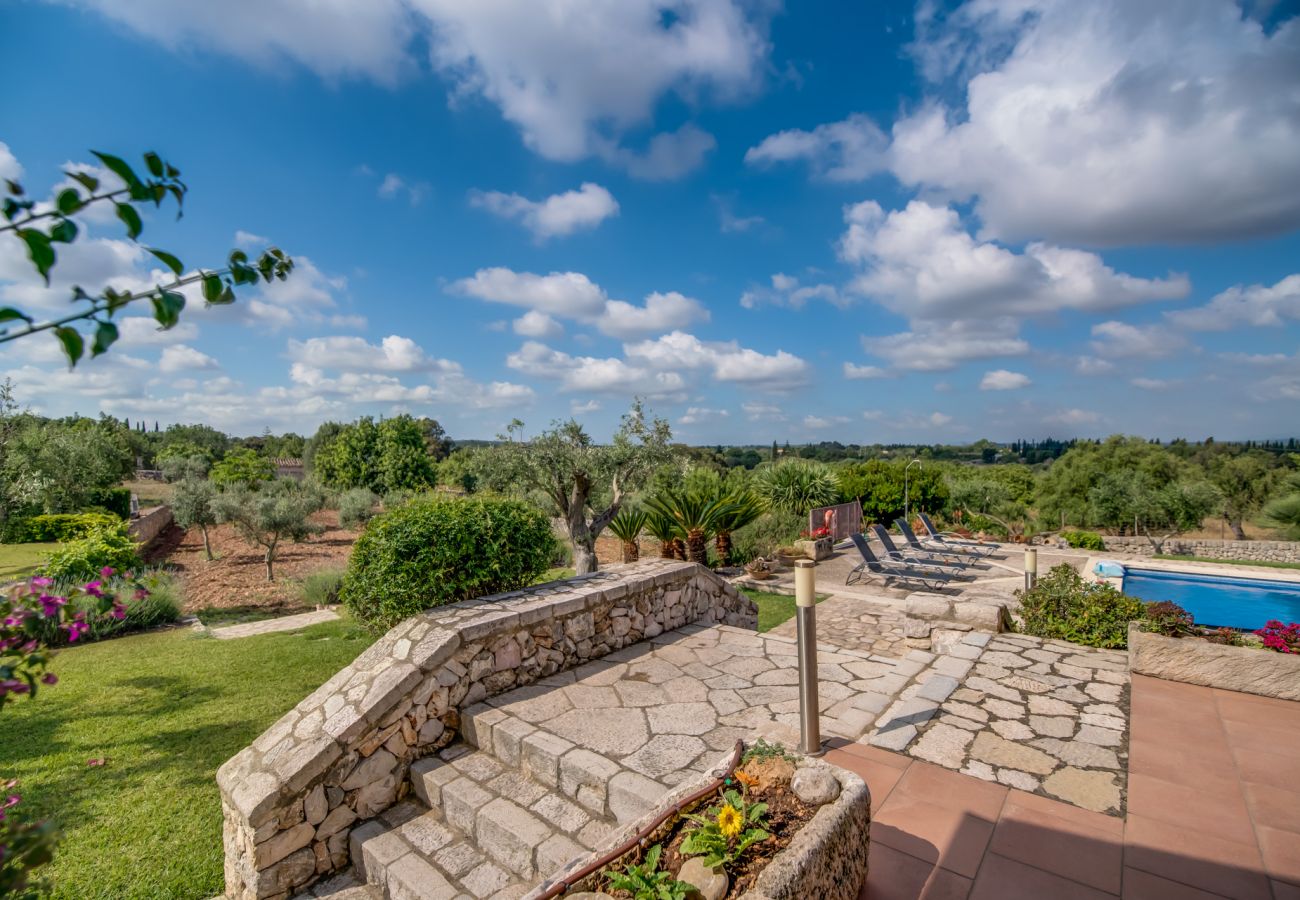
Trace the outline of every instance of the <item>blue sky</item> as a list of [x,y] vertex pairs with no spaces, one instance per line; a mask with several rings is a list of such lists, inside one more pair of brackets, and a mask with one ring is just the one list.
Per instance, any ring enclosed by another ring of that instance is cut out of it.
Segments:
[[[218,264],[233,245],[278,244],[300,262],[291,281],[216,310],[193,301],[178,328],[163,334],[137,319],[109,356],[66,370],[53,339],[33,338],[0,347],[0,367],[35,410],[207,423],[238,433],[314,429],[323,420],[406,412],[437,417],[454,437],[491,437],[517,416],[531,429],[573,414],[603,438],[638,394],[688,442],[940,441],[1106,435],[1271,437],[1295,434],[1300,401],[1300,27],[1296,3],[1184,0],[1175,19],[1159,1],[839,4],[680,0],[601,2],[376,0],[363,6],[280,0],[244,5],[155,0],[9,3],[0,12],[7,93],[0,133],[0,171],[43,195],[93,148],[132,157],[154,148],[181,168],[191,188],[184,219],[153,215],[143,238],[194,265]],[[66,252],[51,290],[35,284],[16,241],[0,244],[0,299],[46,315],[65,307],[70,284],[148,286],[155,269],[110,221],[83,221],[93,239]]]

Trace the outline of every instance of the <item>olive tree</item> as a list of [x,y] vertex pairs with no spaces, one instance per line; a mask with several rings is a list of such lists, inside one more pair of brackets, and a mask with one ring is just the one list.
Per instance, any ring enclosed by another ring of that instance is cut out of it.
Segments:
[[183,477],[175,486],[170,504],[176,523],[184,528],[198,527],[202,534],[205,556],[209,562],[214,558],[211,548],[209,528],[218,524],[217,505],[218,493],[215,486],[209,481],[200,477]]
[[319,487],[308,482],[299,482],[292,479],[279,479],[263,486],[262,490],[254,491],[242,484],[236,484],[216,496],[215,505],[218,521],[232,524],[248,544],[263,548],[268,582],[274,580],[274,564],[280,544],[285,540],[300,541],[323,529],[310,521],[310,516],[323,507],[325,498]]
[[655,469],[670,458],[671,431],[665,419],[648,417],[639,398],[632,405],[609,444],[596,444],[576,420],[554,422],[551,428],[528,441],[515,439],[523,423],[513,427],[499,445],[481,453],[476,461],[484,480],[497,489],[537,491],[555,508],[573,548],[575,570],[580,574],[596,571],[595,541],[620,510],[627,495],[645,483]]
[[1090,492],[1091,518],[1106,527],[1117,530],[1131,525],[1134,532],[1147,538],[1156,554],[1161,554],[1167,541],[1178,534],[1198,528],[1205,517],[1213,511],[1220,498],[1210,483],[1187,476],[1161,484],[1149,474],[1139,470],[1109,472],[1102,476]]

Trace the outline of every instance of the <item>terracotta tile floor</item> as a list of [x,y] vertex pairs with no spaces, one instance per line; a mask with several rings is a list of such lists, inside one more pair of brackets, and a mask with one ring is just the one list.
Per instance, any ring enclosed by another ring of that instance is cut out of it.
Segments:
[[1132,680],[1132,709],[1127,818],[1122,820],[981,780],[862,744],[836,742],[826,759],[863,775],[874,800],[870,875],[859,900],[1086,900],[1122,897],[1128,900],[1205,900],[1224,897],[1246,900],[1300,900],[1300,704],[1136,676]]

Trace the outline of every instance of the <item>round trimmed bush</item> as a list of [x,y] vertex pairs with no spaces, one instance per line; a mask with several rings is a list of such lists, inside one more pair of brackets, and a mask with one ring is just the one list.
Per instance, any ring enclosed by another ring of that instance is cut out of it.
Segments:
[[555,553],[555,539],[548,518],[535,508],[516,500],[473,498],[445,498],[434,495],[423,495],[371,519],[354,546],[339,597],[355,618],[374,629],[389,627],[418,612],[449,603],[525,587],[547,570]]

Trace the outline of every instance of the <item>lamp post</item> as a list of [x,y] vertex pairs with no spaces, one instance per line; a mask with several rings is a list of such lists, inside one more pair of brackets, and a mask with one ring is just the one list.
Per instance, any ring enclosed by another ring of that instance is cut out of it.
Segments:
[[1032,547],[1025,550],[1025,562],[1024,566],[1025,572],[1025,589],[1030,590],[1035,587],[1037,579],[1037,549]]
[[918,458],[910,461],[905,467],[904,473],[905,475],[905,511],[904,520],[910,522],[909,489],[909,470],[912,465],[919,465],[922,461]]
[[815,562],[811,560],[798,560],[795,566],[796,615],[801,737],[800,752],[812,756],[820,756],[822,752],[820,736],[817,650],[816,645]]

